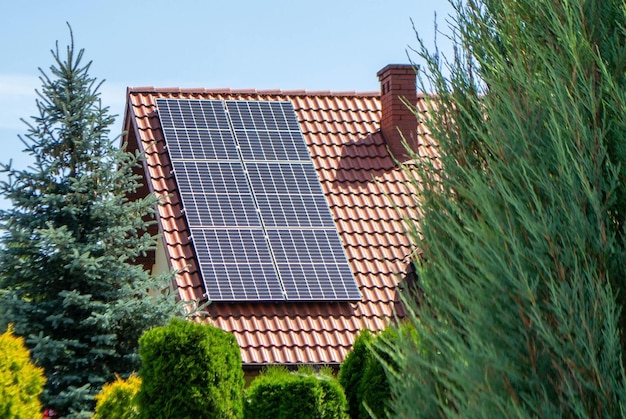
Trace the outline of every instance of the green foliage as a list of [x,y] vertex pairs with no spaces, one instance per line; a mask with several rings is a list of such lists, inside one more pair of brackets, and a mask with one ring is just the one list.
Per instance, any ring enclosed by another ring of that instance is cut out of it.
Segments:
[[399,327],[393,326],[388,327],[374,338],[368,330],[363,330],[356,339],[352,350],[346,357],[340,368],[339,375],[339,381],[343,387],[348,401],[350,417],[367,419],[372,417],[379,418],[386,417],[389,411],[388,407],[391,396],[391,391],[387,374],[398,374],[396,361],[386,352],[394,347],[401,334],[409,336],[414,345],[414,350],[419,350],[417,335],[411,324],[403,324]]
[[41,404],[39,398],[45,382],[42,369],[32,364],[30,360],[30,354],[24,343],[24,339],[13,335],[11,326],[7,331],[0,335],[0,417],[10,419],[29,419],[41,416]]
[[125,380],[118,376],[114,382],[108,383],[103,386],[102,391],[95,396],[96,401],[95,412],[93,419],[134,419],[139,417],[139,409],[137,397],[141,384],[141,379],[137,376],[133,374]]
[[289,419],[293,418],[316,419],[347,418],[347,402],[342,388],[338,381],[334,378],[331,371],[323,370],[316,374],[310,369],[302,368],[296,372],[291,372],[282,367],[270,367],[255,378],[246,391],[246,398],[244,406],[244,417],[251,419]]
[[326,369],[322,368],[317,376],[319,385],[321,388],[322,397],[320,405],[320,413],[318,417],[323,418],[347,418],[348,406],[344,390],[338,380],[334,377],[332,369]]
[[390,387],[386,372],[386,368],[395,371],[396,366],[392,359],[384,350],[388,345],[393,343],[397,338],[398,335],[395,326],[389,326],[380,333],[373,341],[370,347],[371,355],[367,358],[359,388],[359,393],[361,401],[359,408],[359,418],[366,418],[372,417],[377,418],[382,418],[387,416],[388,406],[391,395]]
[[213,326],[178,319],[174,319],[166,326],[155,328],[145,333],[139,340],[140,347],[139,351],[142,364],[139,374],[142,380],[139,400],[141,417],[153,419],[162,418],[196,418],[200,417],[223,418],[236,418],[242,416],[243,393],[244,381],[239,347],[233,335]]
[[362,394],[360,390],[363,377],[367,365],[371,363],[372,354],[369,346],[372,340],[372,334],[367,330],[362,330],[355,340],[353,347],[344,360],[341,365],[338,377],[339,381],[345,392],[348,403],[349,410],[348,411],[351,418],[358,418],[362,405]]
[[43,367],[48,378],[42,398],[45,406],[53,408],[62,415],[88,416],[94,405],[93,397],[105,382],[114,380],[114,372],[126,376],[139,367],[137,339],[145,329],[165,323],[176,308],[168,293],[149,293],[168,286],[169,279],[152,278],[137,261],[155,246],[155,240],[146,230],[156,201],[153,196],[129,202],[128,197],[137,191],[139,178],[133,172],[141,157],[121,151],[108,136],[110,126],[114,119],[101,104],[98,89],[100,85],[89,73],[91,63],[83,64],[83,50],[76,51],[72,41],[63,58],[58,48],[52,51],[54,62],[47,73],[42,71],[37,114],[31,120],[23,143],[35,162],[25,170],[14,169],[10,164],[0,166],[9,178],[0,184],[0,193],[13,204],[11,209],[0,214],[3,233],[0,249],[0,324],[14,323],[16,334],[23,336],[37,364]]
[[420,224],[413,227],[413,242],[424,254],[418,271],[424,299],[409,310],[427,356],[409,349],[413,340],[404,335],[388,352],[403,374],[391,374],[393,411],[400,417],[484,417],[624,417],[626,404],[623,361],[625,282],[624,221],[626,214],[626,116],[626,11],[623,0],[483,0],[470,0],[456,3],[456,15],[451,24],[457,55],[449,62],[421,47],[423,87],[434,90],[426,123],[439,145],[440,160],[420,160],[415,178],[421,214]]

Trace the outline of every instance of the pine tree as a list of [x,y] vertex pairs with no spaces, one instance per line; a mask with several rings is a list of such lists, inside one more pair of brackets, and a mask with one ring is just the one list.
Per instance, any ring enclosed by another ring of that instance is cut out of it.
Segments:
[[399,374],[392,375],[393,409],[399,417],[431,416],[496,417],[624,417],[626,402],[625,376],[622,360],[626,293],[624,239],[626,152],[626,8],[623,0],[467,0],[455,4],[456,14],[450,26],[457,54],[449,62],[421,45],[417,52],[426,62],[421,72],[424,89],[433,91],[427,125],[439,146],[440,160],[419,163],[414,184],[422,190],[417,199],[424,214],[411,236],[423,253],[419,274],[423,300],[411,310],[423,353],[410,351],[411,339],[406,334],[390,353],[401,367]]
[[83,64],[83,50],[76,52],[73,37],[62,58],[58,46],[52,52],[54,62],[48,74],[40,69],[42,86],[37,103],[38,115],[33,117],[23,141],[34,162],[27,170],[15,170],[10,164],[1,166],[9,178],[0,185],[2,195],[12,202],[12,208],[0,214],[4,231],[0,253],[0,304],[3,308],[2,323],[14,323],[15,333],[25,337],[33,358],[45,371],[47,382],[42,399],[45,406],[53,408],[63,415],[84,416],[94,407],[93,395],[118,374],[124,377],[139,368],[138,337],[148,328],[166,323],[176,307],[168,293],[153,292],[168,287],[167,279],[151,277],[136,260],[155,246],[155,240],[146,230],[156,201],[152,196],[131,201],[127,198],[138,189],[138,178],[133,172],[141,157],[122,151],[108,135],[114,119],[101,104],[98,81],[88,73],[91,63]]

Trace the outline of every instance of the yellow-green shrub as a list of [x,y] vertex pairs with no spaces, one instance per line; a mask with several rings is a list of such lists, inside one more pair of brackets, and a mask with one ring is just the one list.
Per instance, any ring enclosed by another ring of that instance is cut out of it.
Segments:
[[30,360],[30,354],[24,343],[24,339],[13,335],[11,326],[7,331],[0,335],[0,418],[23,418],[28,419],[41,417],[41,404],[39,398],[46,380],[43,374],[43,369],[35,366]]
[[115,382],[108,383],[103,387],[101,392],[95,396],[96,400],[96,405],[94,419],[133,419],[139,417],[139,410],[137,397],[141,384],[141,379],[137,376],[133,374],[125,380],[118,376]]

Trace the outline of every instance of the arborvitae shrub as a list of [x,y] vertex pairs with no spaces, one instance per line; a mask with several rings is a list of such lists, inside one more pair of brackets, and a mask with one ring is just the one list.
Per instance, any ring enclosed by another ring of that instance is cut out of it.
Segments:
[[395,369],[395,366],[390,356],[383,351],[382,347],[388,343],[395,341],[398,335],[396,331],[395,327],[388,327],[372,341],[369,343],[368,348],[370,355],[365,357],[365,364],[357,391],[360,402],[358,418],[369,418],[373,415],[376,418],[382,418],[387,416],[388,404],[391,397],[391,392],[389,382],[387,378],[385,370],[386,366]]
[[242,416],[242,409],[244,381],[239,347],[233,335],[210,325],[196,323],[174,318],[167,326],[155,328],[145,333],[139,340],[139,352],[142,364],[139,374],[142,380],[139,396],[140,417],[153,419],[162,418],[237,418]]
[[363,330],[356,339],[352,350],[346,357],[340,368],[339,381],[342,385],[349,403],[349,414],[352,419],[368,419],[372,417],[381,418],[388,416],[388,406],[391,396],[391,391],[386,370],[394,371],[398,365],[386,351],[398,339],[399,333],[413,341],[415,351],[421,352],[419,341],[415,328],[410,324],[403,324],[398,327],[390,326],[375,337],[367,330]]
[[361,381],[367,364],[372,355],[368,346],[372,339],[371,333],[367,330],[363,330],[356,338],[352,351],[350,351],[341,365],[339,373],[339,381],[343,388],[348,402],[349,410],[349,414],[351,418],[358,418],[362,399],[359,390]]
[[20,418],[29,419],[41,416],[41,404],[39,398],[46,380],[43,374],[43,369],[37,367],[30,362],[30,354],[24,343],[24,339],[13,335],[11,326],[7,331],[0,335],[0,418]]
[[330,372],[324,371],[316,374],[310,369],[301,369],[296,372],[289,372],[286,368],[278,367],[270,367],[254,380],[246,392],[244,411],[246,419],[322,419],[347,418],[347,401],[340,385]]
[[100,393],[95,396],[96,400],[95,414],[92,419],[133,419],[139,417],[139,409],[137,397],[141,384],[141,379],[137,376],[133,374],[125,380],[118,376],[116,381],[106,384]]
[[332,369],[322,369],[317,376],[319,385],[322,391],[321,409],[319,418],[346,418],[347,416],[348,406],[346,397],[343,388],[337,379],[333,375]]

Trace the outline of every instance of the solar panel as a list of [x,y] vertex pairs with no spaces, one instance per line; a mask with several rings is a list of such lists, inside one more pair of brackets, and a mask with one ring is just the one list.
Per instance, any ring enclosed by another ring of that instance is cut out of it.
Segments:
[[233,123],[234,133],[241,147],[243,160],[251,160],[270,161],[275,160],[310,161],[310,156],[304,140],[291,102],[230,101],[226,101],[226,106]]
[[206,159],[217,160],[230,159],[239,161],[239,157],[223,103],[219,101],[210,101],[163,99],[157,99],[160,120],[171,159]]
[[360,295],[352,274],[291,103],[279,102],[156,99],[160,120],[208,296],[212,301],[315,300],[359,300]]
[[288,299],[293,300],[351,300],[360,299],[359,291],[354,282],[353,276],[345,257],[344,251],[336,231],[332,229],[314,230],[268,229],[269,242],[274,254],[279,273]]
[[157,103],[159,114],[159,118],[163,127],[170,127],[174,129],[185,130],[203,129],[210,130],[223,130],[230,131],[230,125],[226,115],[224,105],[222,101],[208,100],[190,100],[168,99],[157,99]]
[[251,191],[240,162],[177,161],[173,159],[173,164],[180,193],[188,223],[190,228],[199,227],[241,227],[254,226],[261,227],[261,221],[253,200]]
[[245,162],[249,174],[252,189],[257,200],[261,216],[267,227],[324,227],[335,228],[326,200],[323,194],[312,163],[297,164]]
[[184,130],[186,131],[167,129],[163,131],[166,138],[175,138],[168,147],[172,159],[204,159],[208,156],[215,160],[222,160],[237,159],[238,156],[234,140],[230,131],[214,130]]
[[193,229],[193,241],[199,260],[208,296],[212,301],[255,300],[283,300],[284,296],[279,282],[263,230],[259,229]]

